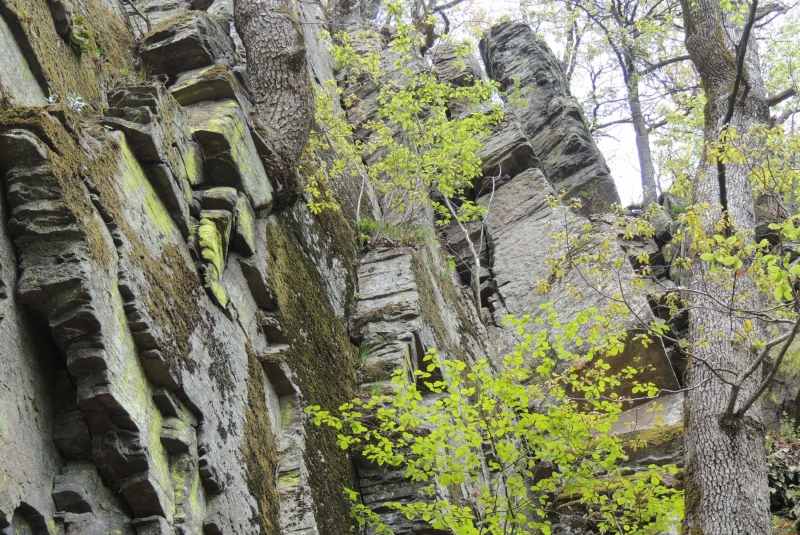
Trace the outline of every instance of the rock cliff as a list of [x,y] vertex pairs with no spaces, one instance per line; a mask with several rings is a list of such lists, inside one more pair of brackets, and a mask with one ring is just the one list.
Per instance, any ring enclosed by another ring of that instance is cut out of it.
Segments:
[[[558,312],[568,316],[585,306],[565,290],[580,282],[571,279],[548,297],[535,292],[536,280],[546,276],[547,221],[560,221],[564,213],[546,203],[546,196],[561,190],[583,201],[583,209],[568,213],[573,223],[605,229],[603,217],[619,197],[556,59],[525,25],[503,24],[489,31],[480,45],[487,75],[504,84],[518,79],[527,106],[512,111],[484,145],[482,182],[474,187],[476,200],[493,205],[482,227],[488,237],[481,276],[481,315],[463,287],[470,281],[447,268],[446,255],[464,250],[463,238],[445,228],[445,243],[356,251],[355,213],[375,209],[352,183],[331,184],[342,210],[311,215],[292,182],[270,172],[273,143],[252,126],[252,85],[246,74],[244,45],[234,29],[231,0],[0,0],[0,309],[0,533],[42,535],[349,534],[349,504],[341,489],[359,487],[367,504],[412,498],[416,489],[399,474],[350,457],[339,449],[334,432],[311,425],[302,411],[308,404],[334,408],[363,389],[384,388],[393,370],[405,366],[415,370],[428,348],[468,362],[502,356],[515,340],[501,322],[503,315],[533,313],[555,294]],[[320,3],[297,3],[311,78],[319,85],[335,77],[333,63],[317,32],[326,19]],[[679,359],[660,343],[648,349],[632,346],[624,362],[645,359],[662,387],[677,388]],[[361,105],[346,111],[354,123],[375,113],[374,88],[360,87]],[[668,238],[645,245],[666,262],[660,278],[669,276]],[[398,533],[430,533],[429,527],[387,517]],[[443,50],[434,57],[441,76],[448,77],[453,57]],[[374,5],[338,6],[358,19]],[[652,303],[636,302],[643,316],[653,318]],[[783,399],[798,394],[792,384],[784,385]]]

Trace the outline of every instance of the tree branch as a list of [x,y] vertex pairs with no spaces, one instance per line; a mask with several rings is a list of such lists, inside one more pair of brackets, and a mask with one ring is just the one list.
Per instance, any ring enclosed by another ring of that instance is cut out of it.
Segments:
[[787,110],[776,116],[772,116],[770,119],[770,126],[773,127],[782,124],[794,114],[800,112],[800,108],[795,108],[793,109]]
[[633,121],[629,118],[624,118],[626,119],[621,119],[607,122],[607,123],[598,124],[594,126],[593,131],[597,131],[601,129],[620,124],[629,124]]
[[773,107],[778,104],[796,95],[797,93],[795,88],[791,87],[783,90],[779,92],[772,95],[768,95],[766,99],[767,104],[769,107]]
[[[751,7],[749,16],[740,41],[737,47],[736,68],[736,73],[734,81],[734,86],[728,99],[727,110],[722,122],[720,132],[724,132],[729,125],[733,115],[736,101],[741,83],[743,79],[745,58],[748,42],[755,19],[758,6],[758,0],[753,0]],[[722,207],[722,215],[725,223],[726,233],[730,228],[728,221],[728,206],[726,176],[726,169],[725,165],[722,161],[718,161],[717,165],[720,203]]]
[[670,58],[664,59],[652,64],[648,64],[646,68],[642,72],[643,75],[649,74],[661,68],[671,64],[678,63],[684,61],[690,60],[690,56],[687,54],[683,55],[677,56]]
[[780,3],[774,2],[765,5],[756,12],[756,21],[760,21],[764,18],[771,14],[776,13],[785,13],[788,11],[789,7]]
[[443,11],[454,7],[464,2],[466,0],[452,0],[452,1],[442,5],[433,8],[432,13],[442,12]]
[[749,408],[753,405],[773,380],[791,344],[800,330],[800,315],[797,320],[791,330],[786,337],[778,355],[773,364],[769,374],[762,382],[758,389],[750,397],[735,414],[736,418],[744,415]]

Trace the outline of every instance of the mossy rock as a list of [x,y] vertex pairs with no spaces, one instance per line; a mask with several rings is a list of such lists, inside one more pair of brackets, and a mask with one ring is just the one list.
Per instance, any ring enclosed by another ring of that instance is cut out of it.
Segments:
[[[325,296],[325,285],[301,244],[303,239],[294,231],[301,223],[293,217],[293,210],[305,210],[303,206],[270,217],[267,229],[268,267],[269,277],[281,314],[281,325],[290,348],[285,352],[285,359],[295,376],[302,403],[306,405],[318,405],[333,410],[355,394],[356,349],[350,342],[345,320],[335,314]],[[342,491],[344,487],[353,488],[356,483],[352,465],[338,445],[333,429],[307,426],[306,462],[311,478],[312,500],[315,507],[315,516],[321,532],[333,535],[348,533],[352,521],[348,513],[350,505]],[[330,221],[316,222],[328,236],[336,236],[337,232],[331,230]],[[348,240],[335,241],[334,247],[352,248],[353,239],[351,234]],[[348,227],[343,220],[337,223]]]

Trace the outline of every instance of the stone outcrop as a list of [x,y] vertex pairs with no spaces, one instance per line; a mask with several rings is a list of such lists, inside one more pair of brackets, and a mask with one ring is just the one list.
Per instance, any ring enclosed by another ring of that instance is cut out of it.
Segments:
[[[569,321],[591,305],[601,310],[614,305],[614,295],[625,297],[634,314],[611,313],[608,318],[617,328],[628,328],[633,335],[655,317],[646,297],[634,293],[629,282],[636,264],[625,263],[616,270],[611,266],[566,266],[563,276],[553,277],[547,259],[574,256],[606,246],[611,257],[637,257],[632,249],[651,247],[655,256],[658,252],[655,242],[638,244],[618,242],[604,216],[620,201],[607,167],[587,128],[577,101],[571,96],[561,67],[547,48],[526,25],[508,23],[491,28],[481,41],[481,51],[488,74],[509,91],[518,91],[523,105],[508,109],[505,118],[484,144],[482,177],[473,184],[477,203],[488,208],[482,224],[472,224],[469,239],[481,249],[480,290],[491,342],[500,357],[512,351],[519,337],[502,323],[505,316],[541,315],[541,307],[551,302],[561,321]],[[631,340],[623,354],[611,360],[616,370],[636,362],[645,372],[638,377],[673,391],[679,384],[665,349],[659,341],[646,347]],[[465,284],[475,271],[464,232],[453,224],[444,230],[444,237],[456,261]],[[581,207],[570,210],[563,206],[573,197],[580,199]],[[563,189],[568,198],[554,209],[553,201]],[[580,250],[568,250],[573,239]],[[511,79],[519,81],[519,88],[511,88]],[[555,237],[567,233],[571,241]],[[659,275],[667,276],[663,267]]]
[[[110,90],[94,89],[102,100],[103,116],[91,116],[77,108],[46,104],[26,73],[54,68],[46,56],[34,56],[46,65],[28,68],[26,54],[16,53],[16,78],[3,78],[4,111],[0,115],[0,175],[3,183],[0,255],[0,330],[6,343],[0,351],[2,430],[0,445],[0,531],[57,534],[346,533],[347,506],[340,488],[353,485],[353,469],[329,433],[309,426],[301,410],[311,402],[336,406],[354,392],[354,353],[344,321],[354,289],[351,230],[340,214],[311,223],[303,205],[272,215],[273,185],[262,164],[267,148],[249,126],[247,81],[234,64],[236,56],[227,20],[179,5],[157,4],[164,21],[155,21],[140,46],[141,59],[168,84],[120,81]],[[12,51],[30,48],[3,24],[3,46]],[[102,79],[63,64],[64,77],[82,77],[102,87]],[[121,9],[94,20],[99,29],[118,23]],[[328,278],[340,281],[331,289]]]
[[582,200],[584,214],[608,212],[613,205],[619,203],[619,197],[604,158],[596,146],[586,125],[581,108],[576,99],[571,96],[563,68],[544,42],[538,39],[529,26],[518,23],[503,23],[492,28],[482,37],[480,50],[489,76],[500,83],[502,89],[513,91],[515,82],[519,84],[520,96],[525,106],[516,112],[519,116],[519,123],[541,163],[541,170],[557,192],[564,190],[569,198],[576,197]]
[[[536,313],[547,300],[566,318],[591,305],[604,306],[605,277],[587,281],[575,271],[539,294],[536,281],[549,278],[550,233],[565,225],[584,231],[586,248],[609,236],[615,254],[633,259],[643,251],[650,255],[655,289],[671,292],[680,278],[680,246],[669,242],[677,229],[667,200],[653,240],[621,241],[604,215],[618,199],[605,162],[592,140],[556,59],[525,25],[503,24],[488,31],[480,47],[488,75],[506,87],[517,78],[524,107],[512,109],[484,142],[482,174],[470,193],[490,211],[463,232],[453,226],[442,229],[444,246],[429,242],[356,251],[356,214],[386,217],[369,186],[347,179],[330,185],[342,209],[311,214],[296,187],[305,179],[277,180],[270,171],[273,148],[252,125],[252,90],[230,0],[6,0],[0,8],[0,196],[0,533],[42,535],[349,534],[349,502],[341,489],[355,487],[397,533],[433,533],[431,526],[379,508],[387,500],[417,500],[419,487],[402,474],[341,451],[334,431],[312,425],[303,410],[311,404],[333,409],[354,396],[391,388],[389,378],[399,368],[411,377],[428,350],[470,363],[485,359],[497,365],[514,344],[516,335],[501,323],[506,314]],[[644,405],[623,414],[617,431],[654,446],[631,457],[630,470],[680,457],[679,397],[663,400],[666,435]],[[323,6],[314,0],[296,4],[309,74],[319,87],[338,76],[318,29],[325,18]],[[661,387],[676,388],[684,360],[677,348],[656,343],[647,348],[631,343],[617,362],[644,364]],[[358,98],[346,114],[362,136],[378,108],[378,87],[361,82],[345,90]],[[484,75],[475,57],[465,72],[455,66],[453,49],[443,45],[430,52],[440,78],[462,86]],[[775,389],[774,411],[796,409],[798,368],[793,357]],[[680,331],[686,318],[670,317],[656,297],[634,301],[638,318],[625,318],[628,328],[659,316]],[[465,288],[473,272],[466,240],[482,241],[479,307]],[[340,18],[353,29],[376,2],[338,2]],[[391,77],[401,77],[387,32],[373,43]],[[553,207],[547,198],[562,190],[584,202],[581,210]],[[433,213],[420,210],[414,223],[434,234]],[[619,268],[628,276],[639,267],[634,260]],[[428,68],[427,59],[418,57],[413,69]],[[366,154],[365,166],[380,155]]]

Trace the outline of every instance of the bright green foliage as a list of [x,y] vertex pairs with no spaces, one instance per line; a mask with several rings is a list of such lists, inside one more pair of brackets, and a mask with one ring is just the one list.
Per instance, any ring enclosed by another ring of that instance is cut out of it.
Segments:
[[[635,383],[634,392],[655,393],[653,384],[635,384],[636,370],[629,367],[612,376],[608,361],[621,351],[626,332],[608,334],[605,318],[593,309],[562,325],[551,307],[545,307],[541,319],[511,319],[522,339],[499,371],[483,360],[471,366],[461,361],[443,359],[431,349],[424,360],[424,369],[415,371],[416,384],[409,384],[405,371],[398,370],[392,380],[395,393],[355,399],[339,408],[338,416],[315,406],[307,409],[316,424],[338,428],[341,447],[355,449],[376,464],[403,467],[409,480],[421,483],[420,499],[406,503],[389,502],[381,505],[456,535],[549,534],[557,512],[578,511],[601,533],[656,533],[679,521],[683,505],[682,492],[666,486],[663,480],[676,472],[675,466],[650,467],[647,471],[624,476],[620,463],[626,458],[619,435],[608,434],[624,404],[612,391],[626,381]],[[348,491],[355,504],[352,513],[359,523],[371,525],[378,533],[391,533],[374,511],[359,503],[357,493]],[[579,356],[569,350],[578,331],[587,331],[588,353]],[[453,496],[470,496],[476,507],[468,506]]]
[[[753,191],[772,212],[764,215],[774,221],[761,230],[769,232],[767,236],[754,237],[753,231],[732,228],[720,217],[710,231],[705,227],[706,213],[716,208],[703,203],[683,207],[675,217],[670,247],[676,251],[670,261],[672,269],[679,269],[675,282],[680,283],[680,275],[700,261],[702,267],[695,273],[699,284],[691,293],[684,288],[666,287],[652,277],[651,252],[643,247],[637,249],[635,244],[653,238],[655,230],[650,219],[660,213],[660,208],[652,207],[639,218],[620,213],[604,230],[587,222],[575,224],[563,209],[561,199],[551,199],[551,206],[565,213],[563,222],[549,234],[553,241],[548,260],[550,278],[537,282],[540,293],[549,292],[554,284],[577,270],[581,279],[609,300],[604,313],[611,316],[615,306],[635,310],[634,304],[650,298],[674,319],[691,310],[695,297],[707,284],[723,289],[723,295],[712,295],[719,307],[744,320],[734,334],[736,339],[749,345],[755,354],[771,349],[776,360],[772,368],[779,366],[794,335],[787,333],[771,341],[765,337],[782,333],[798,321],[797,305],[800,300],[800,262],[797,258],[796,244],[800,242],[800,218],[794,193],[798,177],[795,160],[796,140],[778,128],[768,129],[759,127],[747,134],[755,143],[745,143],[733,128],[727,129],[717,146],[708,150],[709,157],[716,161],[750,166]],[[670,327],[670,322],[659,318],[648,321],[642,318],[650,336],[676,343],[690,353],[688,340],[680,338]],[[753,280],[762,296],[761,310],[745,308],[751,293],[742,290],[740,280],[745,275]],[[720,333],[706,332],[694,339],[695,346],[714,343]],[[632,270],[618,246],[623,246],[636,269]]]
[[[305,179],[304,189],[308,207],[312,214],[318,214],[324,210],[336,210],[340,208],[330,188],[332,182],[357,177],[357,173],[361,170],[360,157],[354,145],[348,142],[352,133],[348,124],[341,113],[337,113],[331,92],[327,90],[318,90],[316,97],[316,127],[311,132],[308,143],[301,157],[300,169]],[[330,158],[332,149],[336,151],[334,158]],[[335,82],[331,81],[331,85],[335,88]]]
[[797,191],[800,186],[800,133],[794,130],[787,130],[781,125],[770,127],[766,125],[758,125],[742,135],[732,127],[723,131],[718,144],[709,151],[709,156],[715,161],[740,165],[747,165],[750,169],[750,176],[754,194],[758,200],[768,200],[773,213],[763,214],[773,220],[782,219],[799,211],[800,207]]
[[700,259],[709,263],[712,273],[724,266],[736,272],[745,269],[756,282],[760,290],[773,298],[768,307],[778,307],[782,317],[796,317],[796,312],[789,304],[796,304],[798,297],[796,288],[800,282],[800,265],[796,261],[796,253],[786,245],[800,241],[800,215],[796,214],[800,206],[796,193],[800,179],[800,136],[793,132],[786,135],[782,127],[757,126],[742,136],[733,128],[724,130],[717,145],[708,152],[712,161],[750,166],[751,183],[762,210],[769,210],[763,216],[774,222],[768,225],[772,236],[757,241],[747,232],[726,232],[720,220],[716,234],[708,236],[702,232],[698,218],[689,218],[690,225],[692,248],[698,252]]
[[[332,51],[338,69],[347,75],[340,87],[333,90],[348,108],[358,104],[357,95],[350,89],[355,83],[379,86],[377,118],[358,124],[358,132],[365,137],[357,137],[355,127],[347,123],[343,113],[334,106],[330,93],[324,92],[318,95],[317,128],[312,134],[309,153],[332,149],[337,156],[333,162],[323,162],[306,189],[312,210],[329,206],[324,184],[348,174],[369,182],[383,204],[384,212],[399,215],[400,222],[413,221],[420,210],[432,206],[442,223],[455,219],[469,221],[479,218],[485,210],[465,197],[464,192],[481,173],[481,163],[477,153],[482,145],[481,141],[502,116],[499,106],[490,103],[495,90],[494,83],[476,80],[469,87],[458,87],[440,81],[421,59],[414,56],[422,38],[413,25],[405,22],[401,16],[401,3],[389,2],[384,7],[396,21],[397,36],[391,42],[391,60],[382,60],[379,51],[381,36],[375,31],[365,31],[355,35],[337,33]],[[455,48],[461,57],[471,52],[468,46],[458,43]],[[370,167],[362,166],[362,155],[371,155]],[[448,117],[457,106],[461,116]]]

